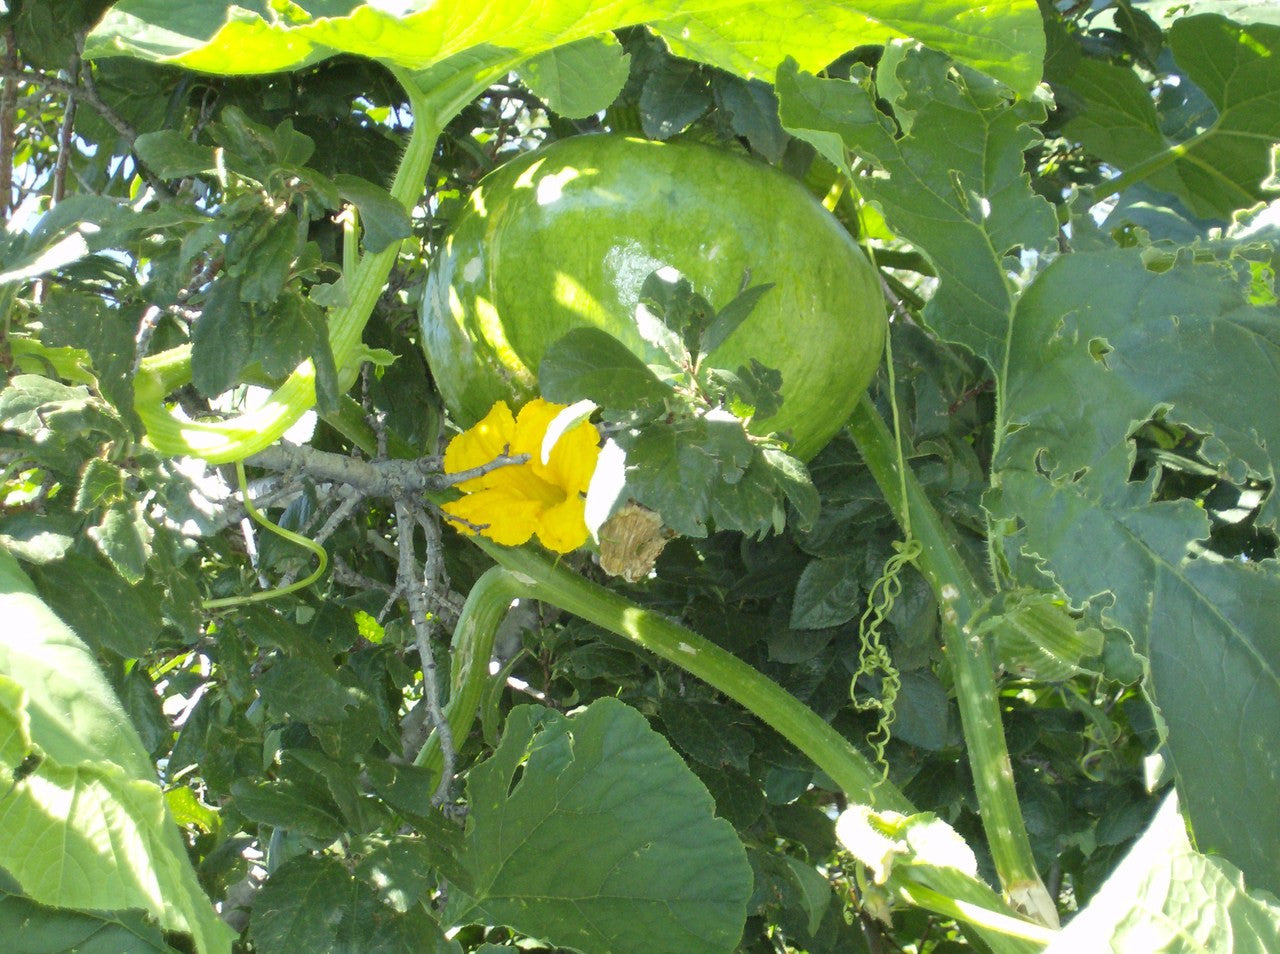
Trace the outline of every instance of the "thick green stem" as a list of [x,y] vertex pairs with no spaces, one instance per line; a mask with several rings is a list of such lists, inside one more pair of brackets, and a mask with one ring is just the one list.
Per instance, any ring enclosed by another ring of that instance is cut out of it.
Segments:
[[[451,671],[450,694],[444,710],[454,740],[462,740],[469,732],[482,697],[497,631],[514,600],[527,595],[524,583],[502,567],[492,567],[479,577],[470,592],[455,628],[451,651]],[[435,777],[442,770],[444,761],[439,733],[433,732],[414,760],[415,764],[429,769]]]
[[955,531],[946,525],[909,469],[905,475],[906,500],[902,500],[898,450],[893,437],[868,397],[864,396],[850,419],[849,430],[884,497],[902,523],[909,509],[911,529],[923,548],[918,566],[932,587],[941,607],[945,652],[952,671],[983,824],[1000,881],[1011,900],[1046,923],[1056,926],[1056,910],[1036,869],[1014,785],[1012,768],[1004,735],[992,662],[982,641],[968,636],[967,625],[987,597],[961,553]]
[[880,773],[847,739],[796,698],[742,660],[689,629],[658,614],[639,607],[625,597],[579,575],[532,548],[505,548],[478,537],[470,538],[523,586],[525,595],[553,605],[630,640],[678,666],[741,704],[802,751],[852,799],[882,809],[908,813],[914,810],[906,798],[891,783],[881,781]]

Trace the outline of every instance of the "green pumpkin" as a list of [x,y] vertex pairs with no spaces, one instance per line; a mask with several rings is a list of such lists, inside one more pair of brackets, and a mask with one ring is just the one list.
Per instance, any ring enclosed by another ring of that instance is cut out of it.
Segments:
[[774,283],[742,324],[708,356],[703,365],[733,371],[755,359],[782,372],[782,404],[777,414],[750,422],[752,433],[789,432],[791,454],[809,460],[841,429],[877,366],[885,332],[885,313],[877,272],[842,226],[798,182],[760,162],[703,144],[653,142],[612,135],[588,135],[560,141],[511,161],[482,179],[430,269],[422,309],[422,343],[438,388],[457,423],[469,427],[500,398],[517,405],[538,394],[537,369],[546,350],[570,329],[591,325],[610,333],[645,361],[660,362],[660,353],[637,333],[634,320],[641,285],[650,273],[669,266],[679,272],[717,309],[739,294],[747,275],[751,285]]

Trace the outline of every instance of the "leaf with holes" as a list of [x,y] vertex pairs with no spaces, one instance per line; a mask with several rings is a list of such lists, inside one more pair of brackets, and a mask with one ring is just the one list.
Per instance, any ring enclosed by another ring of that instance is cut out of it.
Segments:
[[[1012,329],[1005,407],[1008,423],[986,504],[997,519],[1019,528],[1005,541],[1015,567],[1023,554],[1040,563],[1039,580],[1048,574],[1075,604],[1095,600],[1107,623],[1126,629],[1149,662],[1151,692],[1167,727],[1168,750],[1198,846],[1238,864],[1252,885],[1272,891],[1280,888],[1280,819],[1273,799],[1239,795],[1280,791],[1280,753],[1270,742],[1280,735],[1280,633],[1274,624],[1280,600],[1280,572],[1275,561],[1226,561],[1196,543],[1209,537],[1209,519],[1193,500],[1154,500],[1159,473],[1134,482],[1129,438],[1137,425],[1158,413],[1206,436],[1199,451],[1205,465],[1230,482],[1274,487],[1280,420],[1274,412],[1274,395],[1280,392],[1280,312],[1249,306],[1230,272],[1223,267],[1182,265],[1163,273],[1149,272],[1136,251],[1072,255],[1047,268],[1023,297]],[[1258,525],[1273,533],[1280,510],[1273,491],[1261,508]]]

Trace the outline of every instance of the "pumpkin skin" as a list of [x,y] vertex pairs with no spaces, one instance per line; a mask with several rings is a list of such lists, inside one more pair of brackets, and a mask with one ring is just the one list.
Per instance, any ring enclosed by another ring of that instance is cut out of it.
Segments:
[[718,310],[739,294],[746,274],[751,285],[774,283],[743,322],[704,360],[704,366],[734,371],[754,358],[782,373],[781,406],[775,415],[749,423],[752,433],[788,432],[791,454],[807,461],[841,429],[873,374],[883,346],[885,315],[878,274],[843,227],[796,180],[751,159],[702,144],[648,141],[601,133],[562,140],[503,165],[481,181],[429,270],[422,306],[422,345],[440,393],[457,423],[469,427],[501,399],[516,405],[537,395],[537,368],[546,350],[570,329],[591,325],[610,333],[646,362],[661,363],[660,352],[639,335],[633,320],[642,283],[655,269],[674,267]]

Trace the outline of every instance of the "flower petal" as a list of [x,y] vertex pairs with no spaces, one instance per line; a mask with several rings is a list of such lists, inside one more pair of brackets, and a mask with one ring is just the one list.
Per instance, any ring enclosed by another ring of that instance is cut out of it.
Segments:
[[[503,400],[495,403],[488,414],[477,424],[453,438],[446,449],[444,457],[444,469],[446,473],[456,473],[489,463],[509,449],[514,453],[515,420],[509,407]],[[506,467],[488,474],[465,481],[457,485],[462,490],[467,491],[483,489],[492,483],[489,479]]]
[[585,500],[575,492],[562,503],[543,511],[538,520],[536,530],[539,540],[543,546],[557,553],[568,553],[584,545],[589,537],[584,515]]
[[563,434],[552,448],[548,463],[543,469],[546,479],[564,488],[568,495],[575,496],[586,491],[596,468],[600,451],[599,442],[599,433],[593,425],[584,421]]
[[[518,546],[528,541],[538,527],[543,507],[538,501],[525,499],[497,490],[482,490],[443,505],[441,509],[447,515],[484,527],[480,534],[504,546]],[[468,534],[476,532],[465,524],[454,522],[454,526],[461,532]]]

